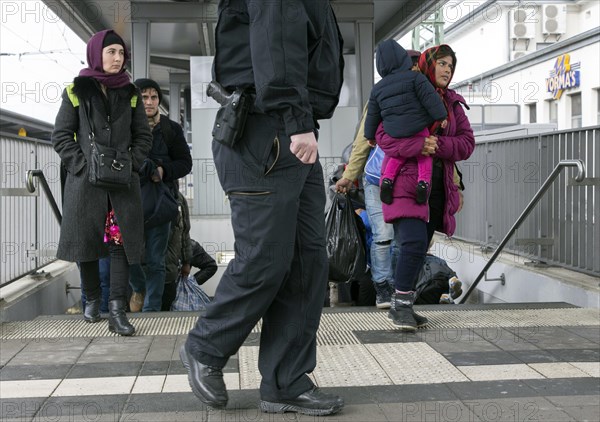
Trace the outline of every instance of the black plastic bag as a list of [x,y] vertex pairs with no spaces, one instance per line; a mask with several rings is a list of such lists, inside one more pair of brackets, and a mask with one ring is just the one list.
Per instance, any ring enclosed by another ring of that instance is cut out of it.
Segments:
[[361,220],[355,213],[348,195],[336,194],[326,217],[326,243],[329,265],[329,281],[342,283],[361,278],[366,270],[366,261],[364,227]]

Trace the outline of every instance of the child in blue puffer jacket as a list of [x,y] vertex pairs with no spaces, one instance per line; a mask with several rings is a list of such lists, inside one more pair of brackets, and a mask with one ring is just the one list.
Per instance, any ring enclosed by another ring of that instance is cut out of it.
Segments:
[[[391,39],[382,42],[377,49],[377,69],[382,78],[374,87],[370,96],[364,130],[366,139],[374,140],[377,127],[383,121],[384,129],[387,134],[395,138],[402,138],[412,136],[427,129],[424,138],[433,133],[440,127],[445,127],[445,120],[448,114],[442,99],[425,75],[411,70],[413,63],[407,52],[395,40]],[[432,171],[432,157],[422,155],[417,157],[418,171],[418,183],[416,189],[416,202],[421,205],[427,201]],[[391,205],[392,199],[393,182],[406,160],[393,158],[382,171],[381,184],[381,202]]]

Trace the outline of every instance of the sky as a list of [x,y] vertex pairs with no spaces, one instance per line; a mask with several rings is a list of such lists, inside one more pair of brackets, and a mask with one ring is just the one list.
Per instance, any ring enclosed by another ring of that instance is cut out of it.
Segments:
[[41,1],[36,0],[16,1],[0,0],[0,64],[1,108],[25,115],[53,124],[60,105],[62,91],[86,65],[86,44],[78,37]]

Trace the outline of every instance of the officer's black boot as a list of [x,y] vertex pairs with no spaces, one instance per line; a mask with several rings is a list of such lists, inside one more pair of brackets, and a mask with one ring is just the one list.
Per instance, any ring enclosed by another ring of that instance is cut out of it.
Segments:
[[109,331],[116,333],[123,336],[130,336],[135,333],[135,329],[129,322],[125,312],[126,306],[126,301],[117,299],[109,301],[109,312],[108,325]]

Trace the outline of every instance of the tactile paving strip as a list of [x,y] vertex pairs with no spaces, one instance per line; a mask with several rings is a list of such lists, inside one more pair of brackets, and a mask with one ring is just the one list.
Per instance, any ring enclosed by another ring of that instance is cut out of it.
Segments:
[[374,357],[364,345],[347,345],[345,346],[319,346],[317,367],[313,373],[317,383],[320,387],[351,386],[390,385],[392,381]]
[[258,369],[258,364],[259,346],[244,346],[239,349],[239,357],[240,389],[258,389],[260,386],[261,375]]
[[[461,372],[439,353],[425,343],[400,343],[370,344],[364,345],[376,359],[381,367],[394,384],[426,384],[469,381]],[[322,353],[321,347],[318,353]]]
[[336,332],[324,330],[320,329],[317,333],[317,343],[319,346],[324,345],[341,345],[356,344],[360,344],[360,342],[353,332],[349,331],[340,331]]
[[[261,376],[258,367],[259,346],[242,346],[239,350],[238,354],[239,358],[239,389],[260,389]],[[309,374],[309,376],[315,384],[318,384],[313,374]]]
[[[92,324],[85,322],[82,318],[70,319],[59,318],[55,319],[40,318],[30,321],[8,322],[0,325],[0,339],[21,339],[54,338],[97,337],[117,336],[108,330],[107,320]],[[197,320],[197,316],[183,317],[172,316],[174,317],[143,318],[145,317],[130,318],[130,322],[136,327],[136,336],[178,335],[187,334],[193,327]]]
[[422,312],[430,320],[429,328],[464,328],[487,327],[507,327],[546,326],[588,326],[600,325],[600,314],[598,309],[578,308],[564,308],[560,309],[519,309],[487,310],[458,310]]
[[319,328],[320,331],[330,331],[334,332],[341,331],[376,331],[393,329],[394,327],[387,315],[388,311],[379,311],[377,312],[349,312],[323,313]]
[[[427,311],[419,312],[429,319],[428,329],[490,327],[565,326],[600,326],[600,316],[597,309],[579,308],[562,308],[534,309],[518,308],[516,309],[504,309],[476,310],[458,309]],[[0,324],[0,339],[70,338],[83,337],[105,337],[116,335],[109,332],[106,320],[95,324],[86,323],[82,318],[39,318],[31,321],[10,322]],[[318,336],[319,345],[358,344],[353,331],[385,331],[396,329],[388,318],[386,310],[373,312],[340,312],[324,313],[322,318]],[[197,316],[177,316],[174,312],[173,316],[161,317],[134,317],[130,320],[136,328],[136,336],[186,335],[197,321]],[[256,334],[260,329],[260,322],[252,331]]]

